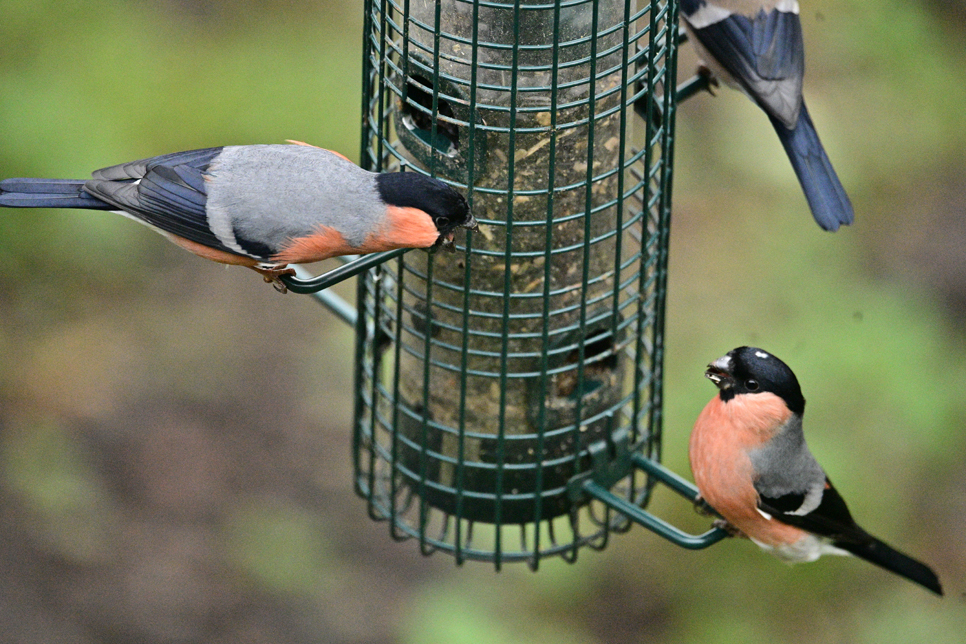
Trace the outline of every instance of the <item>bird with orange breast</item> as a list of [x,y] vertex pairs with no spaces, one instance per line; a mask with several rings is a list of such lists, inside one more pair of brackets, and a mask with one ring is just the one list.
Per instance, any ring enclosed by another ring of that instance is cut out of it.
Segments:
[[748,538],[765,550],[791,563],[814,561],[824,554],[854,555],[919,584],[941,596],[942,589],[937,575],[926,565],[900,553],[859,527],[842,499],[805,443],[802,424],[805,402],[796,376],[786,364],[765,350],[741,346],[708,365],[706,375],[720,390],[698,417],[689,441],[689,459],[701,500],[726,521],[720,526]]
[[70,208],[114,211],[146,225],[194,254],[220,263],[246,266],[258,272],[284,292],[280,276],[295,273],[288,265],[315,262],[337,256],[410,248],[451,247],[456,228],[478,229],[463,196],[443,181],[415,172],[374,173],[364,170],[340,154],[291,140],[295,145],[253,145],[218,147],[169,154],[100,169],[88,180],[8,179],[0,182],[0,206],[20,208]]

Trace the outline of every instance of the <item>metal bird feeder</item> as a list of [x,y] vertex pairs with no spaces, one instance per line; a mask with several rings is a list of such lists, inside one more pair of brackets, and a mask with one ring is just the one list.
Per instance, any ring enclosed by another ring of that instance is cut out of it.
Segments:
[[312,292],[359,273],[356,310],[324,290],[316,296],[356,328],[354,449],[355,485],[374,519],[388,521],[394,539],[416,539],[423,552],[446,551],[463,560],[528,561],[532,567],[549,554],[573,560],[582,546],[603,548],[612,532],[623,532],[638,522],[687,548],[705,547],[724,536],[717,530],[696,537],[682,532],[643,510],[657,481],[692,499],[695,488],[659,465],[661,441],[662,359],[676,95],[674,85],[678,37],[676,0],[369,0],[365,1],[362,166],[372,170],[425,172],[449,182],[465,193],[482,231],[464,235],[455,254],[397,251],[360,259],[322,278],[287,280],[292,291]]

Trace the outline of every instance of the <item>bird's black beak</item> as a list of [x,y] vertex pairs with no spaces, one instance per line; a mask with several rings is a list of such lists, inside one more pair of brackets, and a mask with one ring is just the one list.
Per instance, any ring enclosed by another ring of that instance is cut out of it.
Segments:
[[468,215],[468,219],[461,225],[466,229],[475,232],[479,232],[479,225],[476,219],[472,215]]
[[725,356],[709,364],[705,372],[706,377],[712,381],[718,388],[723,389],[733,385],[732,362],[731,356]]

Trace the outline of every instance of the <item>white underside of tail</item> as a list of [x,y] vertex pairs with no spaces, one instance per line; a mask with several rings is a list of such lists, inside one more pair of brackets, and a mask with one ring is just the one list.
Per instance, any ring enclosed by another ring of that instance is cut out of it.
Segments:
[[765,544],[752,539],[762,549],[789,563],[802,563],[815,561],[822,555],[852,556],[849,552],[833,546],[828,539],[812,535],[807,535],[795,543],[776,546]]

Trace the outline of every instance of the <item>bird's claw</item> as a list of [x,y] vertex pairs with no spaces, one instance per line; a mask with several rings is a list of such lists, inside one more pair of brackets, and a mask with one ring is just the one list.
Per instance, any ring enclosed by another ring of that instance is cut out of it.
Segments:
[[451,232],[439,237],[434,245],[428,249],[432,253],[438,250],[443,250],[449,253],[456,253],[455,240],[455,234]]
[[709,504],[699,495],[695,497],[693,503],[695,512],[703,516],[708,516],[717,515],[717,514],[713,507]]
[[717,528],[725,531],[729,537],[741,537],[746,538],[746,535],[739,529],[725,519],[716,519],[712,524],[714,528]]
[[703,64],[699,64],[696,71],[698,76],[704,79],[706,83],[705,89],[713,96],[716,95],[714,90],[720,86],[717,78],[709,67]]
[[725,519],[720,517],[715,509],[709,504],[698,493],[693,502],[695,511],[702,516],[719,516],[712,523],[713,527],[724,530],[730,537],[745,536],[738,528]]
[[288,290],[286,286],[279,276],[271,276],[265,275],[263,280],[267,283],[271,283],[274,289],[279,293],[284,294],[288,292]]
[[293,268],[284,265],[282,266],[269,267],[261,266],[252,266],[253,270],[257,271],[262,275],[265,282],[270,283],[277,292],[284,294],[288,292],[287,287],[281,279],[282,276],[295,276],[297,271]]

